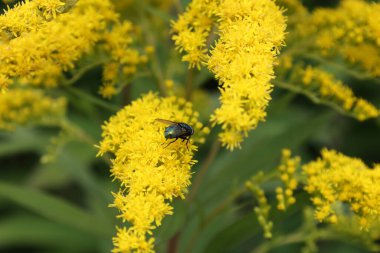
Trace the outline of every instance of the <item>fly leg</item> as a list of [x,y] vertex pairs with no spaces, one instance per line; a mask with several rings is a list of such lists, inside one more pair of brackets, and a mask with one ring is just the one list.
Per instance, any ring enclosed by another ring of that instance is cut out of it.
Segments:
[[188,151],[189,150],[188,145],[190,138],[190,136],[182,137],[184,136],[180,137],[178,137],[182,139],[182,142],[186,141],[186,145]]
[[164,148],[168,147],[168,146],[178,140],[178,138],[174,138],[176,139],[166,145]]
[[186,143],[187,150],[189,150],[188,145],[190,138],[190,136],[188,136],[186,140],[187,140]]

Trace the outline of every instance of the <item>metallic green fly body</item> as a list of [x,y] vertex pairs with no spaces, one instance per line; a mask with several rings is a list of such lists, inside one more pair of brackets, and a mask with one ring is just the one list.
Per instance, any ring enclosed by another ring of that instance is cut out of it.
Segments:
[[175,142],[176,140],[181,139],[184,141],[186,140],[186,146],[188,150],[188,145],[190,138],[194,133],[194,129],[189,125],[185,123],[181,122],[175,122],[167,120],[161,119],[157,119],[155,120],[163,123],[168,124],[169,124],[169,126],[165,128],[164,135],[166,139],[175,139],[164,147],[166,147]]

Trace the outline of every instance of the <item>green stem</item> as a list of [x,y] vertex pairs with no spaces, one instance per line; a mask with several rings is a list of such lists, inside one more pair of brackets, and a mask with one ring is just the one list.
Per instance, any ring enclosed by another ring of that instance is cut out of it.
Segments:
[[75,74],[71,79],[64,80],[63,83],[64,86],[70,86],[74,84],[83,77],[83,75],[93,68],[100,66],[108,62],[108,59],[102,59],[98,61],[96,61],[78,70]]
[[67,0],[64,6],[62,6],[59,10],[60,13],[65,13],[69,11],[75,6],[78,1],[79,0]]
[[188,68],[188,75],[186,85],[186,100],[191,101],[192,98],[193,88],[194,73],[194,69],[190,68],[189,70]]
[[301,54],[306,52],[310,50],[309,47],[313,45],[315,41],[315,37],[310,37],[310,38],[302,40],[301,42],[294,43],[294,46],[284,48],[279,56],[279,58],[286,56],[289,56]]
[[176,0],[174,3],[175,6],[177,11],[179,14],[183,12],[183,8],[182,4],[180,0]]
[[189,203],[193,200],[197,193],[204,177],[208,169],[212,163],[215,159],[220,149],[220,144],[218,140],[219,139],[215,139],[209,152],[200,169],[196,175],[193,185],[191,189],[190,194],[187,200]]
[[205,227],[206,226],[228,207],[235,201],[235,199],[243,194],[248,190],[243,186],[236,191],[234,192],[230,195],[221,203],[215,208],[213,210],[210,214],[206,216],[205,221],[202,225],[202,227]]
[[339,64],[333,61],[331,61],[320,56],[316,54],[308,53],[304,52],[304,53],[298,55],[307,59],[316,61],[322,64],[323,65],[327,65],[354,78],[362,81],[365,80],[370,80],[380,85],[380,79],[375,77],[369,73],[362,73],[345,67],[344,64]]
[[209,215],[207,215],[203,222],[197,226],[197,227],[191,235],[190,238],[191,238],[189,243],[188,243],[186,248],[184,252],[188,253],[192,252],[193,247],[194,247],[200,233],[204,227],[205,227],[215,218],[229,206],[233,203],[236,198],[241,195],[246,191],[246,187],[242,187],[230,195],[220,204],[215,208],[213,209]]
[[279,236],[269,241],[266,241],[253,250],[252,253],[265,253],[271,250],[280,246],[297,243],[301,243],[305,241],[310,238],[312,238],[315,240],[322,238],[330,237],[334,237],[334,235],[327,229],[323,229],[311,231],[307,231],[304,227],[298,231],[292,234],[284,236]]
[[283,81],[275,80],[272,82],[277,86],[281,88],[289,90],[293,92],[301,94],[307,97],[313,102],[316,104],[320,104],[325,105],[330,107],[336,111],[342,114],[356,119],[356,116],[353,114],[344,110],[338,105],[332,102],[325,100],[324,100],[317,96],[313,93],[307,90],[302,88],[295,85],[292,85]]
[[67,92],[72,94],[80,99],[86,100],[88,102],[96,105],[108,110],[115,112],[119,110],[120,108],[114,105],[108,103],[100,99],[90,95],[87,93],[77,88],[68,86],[66,87],[64,87]]
[[[157,52],[156,51],[152,53],[150,62],[149,67],[150,65],[151,71],[156,81],[156,83],[161,93],[165,96],[167,95],[167,90],[165,85],[164,82],[163,72],[157,56]],[[150,24],[152,22],[147,22],[147,16],[144,12],[146,8],[146,5],[142,2],[144,1],[138,1],[139,5],[139,15],[140,13],[141,26],[145,32],[146,41],[150,44],[156,46],[157,44],[155,38],[152,34],[155,29],[152,28]]]
[[94,145],[96,142],[94,139],[87,134],[79,127],[70,122],[66,119],[64,119],[60,122],[60,126],[63,130],[77,138],[81,141],[90,145]]
[[[88,144],[92,147],[98,142],[79,127],[75,125],[71,122],[66,119],[64,119],[59,122],[58,126],[62,128],[62,129],[75,137],[76,137],[81,141]],[[109,155],[105,154],[102,158],[107,164],[111,166],[111,159]]]

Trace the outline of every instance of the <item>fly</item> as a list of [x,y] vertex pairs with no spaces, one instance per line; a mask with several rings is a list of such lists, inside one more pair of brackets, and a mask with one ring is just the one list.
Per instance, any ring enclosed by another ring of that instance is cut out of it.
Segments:
[[165,148],[179,139],[182,139],[182,141],[186,141],[186,146],[188,150],[188,145],[190,138],[194,133],[194,129],[189,125],[185,123],[181,122],[174,122],[169,120],[161,119],[156,119],[156,121],[158,121],[169,125],[169,126],[165,128],[164,135],[166,139],[175,139],[165,146]]

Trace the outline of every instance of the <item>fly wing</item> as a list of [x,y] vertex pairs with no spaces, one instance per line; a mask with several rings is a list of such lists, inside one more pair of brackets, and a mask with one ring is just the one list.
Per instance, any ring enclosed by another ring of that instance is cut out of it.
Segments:
[[166,124],[170,125],[175,124],[177,124],[177,122],[174,122],[169,120],[161,119],[158,118],[154,120],[156,120],[156,121]]
[[180,136],[189,136],[189,131],[186,126],[183,125],[186,125],[182,123],[178,123],[179,128],[178,126],[179,137]]

